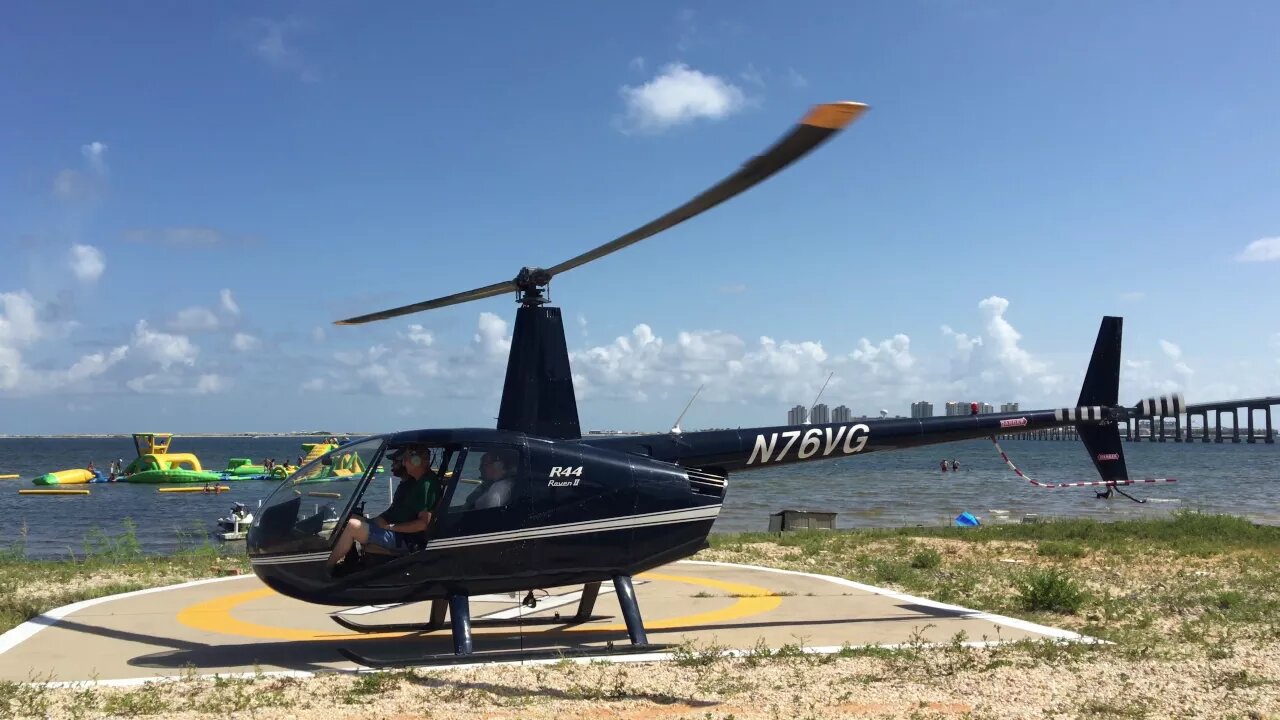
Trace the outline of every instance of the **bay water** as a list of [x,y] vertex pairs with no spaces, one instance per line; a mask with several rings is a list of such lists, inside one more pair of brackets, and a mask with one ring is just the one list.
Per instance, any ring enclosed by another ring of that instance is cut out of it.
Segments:
[[[1175,477],[1174,483],[1132,485],[1121,489],[1146,503],[1139,504],[1118,495],[1109,500],[1096,499],[1093,488],[1043,489],[1031,485],[1010,471],[987,439],[737,473],[729,478],[726,501],[714,532],[766,531],[771,514],[787,509],[835,512],[837,528],[949,525],[959,513],[970,512],[985,523],[1018,522],[1028,515],[1046,518],[1084,517],[1113,520],[1162,516],[1181,509],[1241,516],[1260,523],[1280,525],[1280,444],[1123,443],[1131,477]],[[214,521],[227,513],[234,501],[256,506],[280,481],[231,481],[229,493],[157,493],[157,486],[120,483],[75,486],[92,490],[89,496],[23,496],[16,490],[33,487],[31,479],[47,472],[85,466],[91,459],[102,470],[114,459],[132,460],[136,455],[130,437],[110,438],[0,438],[0,474],[18,473],[20,480],[0,480],[0,549],[22,544],[28,557],[63,557],[85,553],[86,538],[98,532],[117,536],[130,520],[145,552],[169,552],[184,545],[213,542]],[[1007,440],[1000,443],[1022,471],[1043,482],[1089,481],[1098,479],[1083,445],[1079,441]],[[231,457],[294,462],[303,452],[300,444],[324,438],[282,437],[175,437],[170,451],[195,453],[206,469],[222,469]],[[960,471],[940,473],[939,460],[958,460]],[[371,512],[380,509],[381,490],[368,499]]]

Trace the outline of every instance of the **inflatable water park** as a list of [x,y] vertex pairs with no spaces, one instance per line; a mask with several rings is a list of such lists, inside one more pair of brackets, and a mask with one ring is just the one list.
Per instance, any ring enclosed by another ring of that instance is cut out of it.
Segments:
[[[66,469],[48,473],[34,479],[33,484],[43,486],[63,486],[96,483],[127,483],[169,485],[191,485],[190,491],[202,490],[204,485],[225,491],[224,483],[230,481],[282,479],[341,445],[336,438],[328,438],[325,442],[301,444],[305,454],[300,466],[284,464],[270,466],[255,464],[248,458],[231,458],[223,470],[206,470],[196,455],[190,453],[170,452],[172,433],[133,433],[133,439],[137,457],[125,467],[117,467],[114,462],[106,473],[94,467]],[[308,481],[313,482],[346,478],[363,474],[365,468],[357,452],[341,456]],[[23,494],[35,494],[42,491],[24,490]],[[88,490],[80,490],[79,494],[87,494]],[[53,493],[52,489],[43,492]]]

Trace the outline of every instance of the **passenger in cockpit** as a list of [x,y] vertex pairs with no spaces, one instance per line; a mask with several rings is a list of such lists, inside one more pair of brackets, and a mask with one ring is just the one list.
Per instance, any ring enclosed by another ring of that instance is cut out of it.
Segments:
[[466,504],[467,509],[484,509],[506,506],[515,487],[516,462],[514,452],[500,450],[486,452],[482,457],[480,465],[481,484],[467,497]]
[[339,564],[357,541],[366,552],[395,555],[407,554],[419,548],[425,540],[425,534],[433,519],[432,511],[441,494],[441,484],[437,475],[431,468],[431,451],[423,446],[409,446],[397,450],[390,455],[393,474],[401,478],[389,507],[372,520],[353,517],[349,519],[328,559],[327,566],[333,574],[341,574]]

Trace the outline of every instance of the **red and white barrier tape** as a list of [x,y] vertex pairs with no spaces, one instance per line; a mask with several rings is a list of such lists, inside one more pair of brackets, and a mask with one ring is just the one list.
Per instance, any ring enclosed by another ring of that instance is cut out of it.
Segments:
[[991,436],[990,438],[1002,458],[1015,474],[1024,479],[1034,486],[1044,488],[1055,488],[1130,485],[1141,483],[1177,482],[1175,478],[1155,478],[1093,481],[1062,483],[1043,483],[1027,475],[1014,465],[1000,446],[995,436]]

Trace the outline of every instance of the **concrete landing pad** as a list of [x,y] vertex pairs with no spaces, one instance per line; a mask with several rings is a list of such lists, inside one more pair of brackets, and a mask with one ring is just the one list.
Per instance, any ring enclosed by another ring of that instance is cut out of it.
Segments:
[[[127,681],[181,675],[193,666],[198,674],[349,671],[359,669],[337,652],[344,647],[374,658],[401,658],[452,651],[451,631],[358,633],[340,627],[329,617],[336,612],[363,624],[426,622],[429,602],[390,607],[338,608],[308,604],[278,595],[252,576],[202,581],[86,601],[51,611],[0,636],[0,681]],[[1086,639],[1075,633],[926,600],[833,577],[730,564],[682,561],[636,577],[636,590],[650,643],[713,645],[746,651],[762,642],[775,649],[786,644],[833,652],[844,645],[899,645],[920,637],[931,643],[945,643],[962,630],[971,642],[1048,638],[1068,640]],[[472,597],[474,650],[604,650],[609,642],[621,648],[630,644],[616,599],[605,582],[595,606],[596,620],[580,624],[553,621],[557,613],[566,620],[575,614],[580,587],[552,588],[538,594],[537,609],[521,608],[522,594]],[[485,619],[523,619],[522,624],[486,624]],[[662,653],[619,657],[632,660],[657,659]]]

